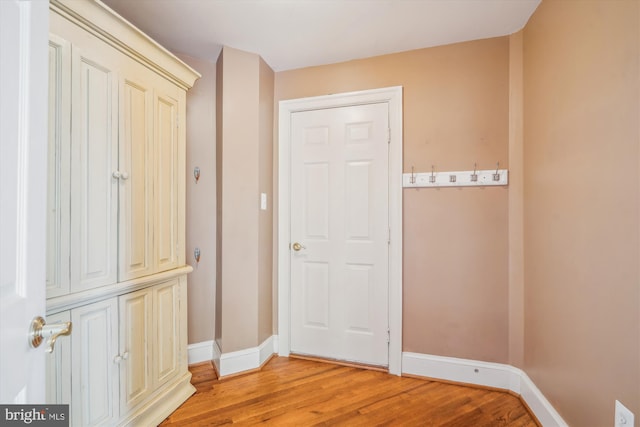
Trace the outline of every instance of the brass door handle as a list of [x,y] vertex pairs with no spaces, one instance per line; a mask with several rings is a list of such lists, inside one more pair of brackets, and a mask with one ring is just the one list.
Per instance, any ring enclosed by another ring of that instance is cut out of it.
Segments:
[[46,352],[50,353],[53,351],[55,342],[59,336],[71,334],[72,326],[72,322],[58,322],[50,324],[46,324],[45,320],[39,316],[33,319],[29,331],[29,343],[34,348],[38,347],[46,338],[48,346]]
[[295,251],[299,251],[303,249],[306,249],[306,247],[297,242],[296,242],[292,244],[292,249]]

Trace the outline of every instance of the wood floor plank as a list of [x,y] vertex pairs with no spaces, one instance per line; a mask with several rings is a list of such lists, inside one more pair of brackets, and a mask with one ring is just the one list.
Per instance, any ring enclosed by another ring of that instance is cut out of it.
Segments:
[[160,425],[165,426],[208,426],[231,425],[300,426],[374,426],[378,425],[475,427],[484,426],[535,427],[539,425],[519,399],[505,392],[462,386],[416,378],[398,377],[381,372],[302,359],[275,357],[259,371],[227,379],[217,379],[213,365],[209,362],[191,366],[192,380],[197,392]]

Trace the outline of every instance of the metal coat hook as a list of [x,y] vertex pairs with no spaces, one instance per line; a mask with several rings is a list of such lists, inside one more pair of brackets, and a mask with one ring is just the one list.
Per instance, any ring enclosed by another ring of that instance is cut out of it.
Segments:
[[474,163],[474,169],[472,174],[471,175],[471,181],[473,182],[477,182],[478,178],[477,169],[477,163],[478,162]]
[[435,183],[436,181],[435,173],[434,169],[434,165],[431,166],[432,171],[431,172],[431,176],[429,178],[429,182],[431,183]]
[[496,172],[493,175],[493,181],[500,181],[499,166],[499,162],[497,162]]
[[196,184],[197,184],[200,177],[200,168],[196,166],[193,172]]
[[196,262],[196,269],[198,266],[200,261],[201,253],[200,249],[197,246],[194,250],[194,258]]
[[412,166],[411,169],[411,173],[410,182],[411,184],[415,184],[416,183],[416,179],[414,171],[414,166]]

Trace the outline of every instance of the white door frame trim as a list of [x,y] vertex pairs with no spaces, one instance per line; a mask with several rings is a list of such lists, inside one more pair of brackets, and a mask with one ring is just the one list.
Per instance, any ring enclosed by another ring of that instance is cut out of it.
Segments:
[[402,86],[385,88],[290,100],[279,101],[278,190],[279,194],[278,207],[278,323],[279,355],[288,356],[290,352],[290,185],[291,114],[295,112],[329,108],[377,103],[389,103],[390,144],[389,159],[389,214],[390,236],[389,285],[389,374],[401,375],[402,351],[402,155],[403,151],[402,120]]

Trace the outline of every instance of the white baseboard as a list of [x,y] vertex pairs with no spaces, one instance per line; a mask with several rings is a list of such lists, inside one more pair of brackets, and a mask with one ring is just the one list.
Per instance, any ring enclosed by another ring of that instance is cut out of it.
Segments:
[[[228,353],[220,353],[220,349],[214,350],[214,356],[219,356],[213,359],[219,374],[222,377],[259,368],[275,353],[277,353],[278,345],[278,341],[277,336],[271,336],[257,347],[242,350]],[[216,342],[215,348],[218,347]]]
[[524,371],[518,370],[521,374],[520,379],[520,395],[543,426],[568,426],[554,408]]
[[531,380],[524,371],[509,365],[446,357],[428,355],[408,352],[404,352],[402,358],[402,373],[424,377],[496,388],[511,391],[521,396],[533,413],[544,427],[567,427],[566,423]]
[[219,376],[220,370],[220,364],[221,352],[220,347],[218,341],[214,341],[213,344],[213,355],[212,360],[215,366],[216,370]]
[[188,363],[189,365],[202,362],[209,361],[213,360],[214,353],[213,346],[215,341],[207,341],[198,343],[190,344],[187,346],[188,352]]

